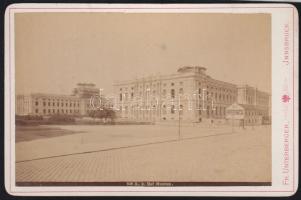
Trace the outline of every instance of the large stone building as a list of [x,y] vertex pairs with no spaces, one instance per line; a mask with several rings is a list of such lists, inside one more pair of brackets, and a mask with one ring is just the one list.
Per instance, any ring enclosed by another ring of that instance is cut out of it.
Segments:
[[99,96],[99,89],[96,88],[94,84],[79,83],[75,89],[73,90],[73,94],[69,95],[45,94],[41,93],[37,93],[26,95],[17,95],[16,100],[16,115],[37,115],[44,116],[57,114],[78,115],[87,115],[90,110],[95,109],[91,105],[91,97],[95,96]]
[[221,81],[212,78],[206,74],[206,68],[197,66],[189,66],[179,68],[176,74],[153,76],[115,83],[115,92],[118,97],[115,106],[119,111],[119,117],[130,120],[145,121],[161,121],[178,120],[180,116],[183,121],[195,122],[210,121],[223,121],[225,118],[225,108],[237,101],[237,88],[234,84]]

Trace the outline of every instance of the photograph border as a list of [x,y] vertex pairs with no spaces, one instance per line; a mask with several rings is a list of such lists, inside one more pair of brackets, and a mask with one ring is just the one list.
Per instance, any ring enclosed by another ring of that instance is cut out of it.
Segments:
[[[94,4],[95,7],[85,4],[80,5],[76,4],[64,4],[56,5],[46,4],[42,5],[32,4],[13,4],[6,8],[6,18],[5,20],[7,29],[5,31],[5,55],[6,59],[5,64],[5,124],[10,124],[9,126],[5,126],[5,150],[6,148],[5,157],[5,180],[7,191],[11,194],[23,194],[42,193],[46,192],[47,194],[60,192],[74,194],[84,192],[117,193],[119,192],[124,193],[139,193],[140,196],[143,193],[174,193],[171,195],[177,195],[180,193],[191,193],[189,194],[200,193],[206,195],[205,193],[217,193],[215,192],[228,193],[238,192],[241,193],[257,193],[255,194],[270,193],[276,194],[278,193],[293,194],[296,190],[297,173],[296,170],[298,163],[296,162],[298,153],[295,152],[298,147],[298,136],[294,134],[298,128],[298,124],[295,123],[298,119],[298,112],[295,112],[295,99],[297,103],[298,101],[296,93],[298,86],[295,85],[298,78],[297,75],[298,58],[295,57],[298,51],[297,42],[297,38],[295,34],[297,21],[295,14],[297,12],[295,7],[289,4],[248,4],[250,5],[236,4],[229,5],[221,4],[216,5],[204,4],[200,5],[196,4],[192,5],[185,4],[161,5],[157,5],[151,4],[147,5],[143,4],[138,5],[130,4],[126,4],[122,5],[118,4],[112,5],[104,4],[100,5]],[[15,180],[14,172],[9,164],[14,162],[13,152],[14,146],[11,142],[15,140],[11,133],[15,131],[14,122],[14,110],[12,110],[15,101],[14,90],[14,79],[9,75],[14,74],[14,60],[12,60],[12,46],[14,46],[12,20],[13,11],[22,12],[22,8],[24,10],[32,9],[35,10],[48,9],[46,10],[55,9],[53,10],[61,9],[65,12],[74,12],[70,10],[76,9],[83,10],[83,9],[94,10],[112,10],[120,9],[120,11],[133,10],[137,9],[142,10],[148,10],[169,9],[173,10],[177,9],[186,10],[213,9],[230,9],[230,10],[243,8],[244,9],[252,9],[256,8],[265,10],[266,9],[278,9],[282,8],[289,9],[292,14],[293,25],[292,40],[293,49],[292,54],[293,65],[292,70],[293,74],[288,78],[292,78],[292,124],[293,122],[292,131],[293,146],[292,153],[292,168],[292,186],[290,190],[247,190],[244,188],[236,191],[232,190],[221,190],[219,191],[215,189],[205,191],[201,190],[163,190],[151,190],[151,187],[144,188],[144,191],[138,190],[134,187],[128,187],[128,191],[122,190],[101,190],[89,191],[85,190],[81,191],[76,188],[76,190],[64,191],[57,190],[41,191],[22,191],[14,190],[16,186],[13,187],[12,180]],[[80,6],[76,8],[70,8],[73,6]],[[99,6],[105,6],[100,9]],[[9,170],[9,176],[6,175]],[[45,9],[41,7],[45,5]],[[34,5],[32,8],[28,7]],[[131,7],[125,7],[129,5]],[[131,192],[130,189],[134,189]]]

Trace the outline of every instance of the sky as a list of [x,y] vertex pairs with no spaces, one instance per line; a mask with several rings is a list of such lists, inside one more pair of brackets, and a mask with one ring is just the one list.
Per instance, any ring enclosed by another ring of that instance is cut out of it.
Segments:
[[271,19],[269,14],[244,14],[166,13],[17,13],[15,17],[15,52],[16,90],[17,94],[40,92],[44,93],[69,94],[78,82],[95,83],[97,87],[104,89],[104,93],[112,93],[113,83],[117,81],[128,80],[145,76],[163,74],[174,74],[180,66],[202,66],[207,68],[207,74],[216,79],[237,84],[248,84],[264,91],[271,92]]

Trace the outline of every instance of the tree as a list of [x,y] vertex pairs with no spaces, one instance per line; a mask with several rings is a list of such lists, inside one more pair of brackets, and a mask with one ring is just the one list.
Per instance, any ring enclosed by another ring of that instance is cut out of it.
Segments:
[[96,118],[103,119],[106,124],[109,118],[112,123],[116,117],[116,114],[114,110],[106,108],[102,108],[104,109],[94,110],[91,111],[87,114],[94,119]]

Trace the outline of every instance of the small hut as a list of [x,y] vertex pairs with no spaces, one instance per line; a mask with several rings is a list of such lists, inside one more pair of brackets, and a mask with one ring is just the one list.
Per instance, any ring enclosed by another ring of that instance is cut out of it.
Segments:
[[234,103],[235,104],[233,104],[226,108],[226,118],[228,123],[237,126],[260,125],[262,124],[262,116],[259,111],[255,105],[251,105]]

